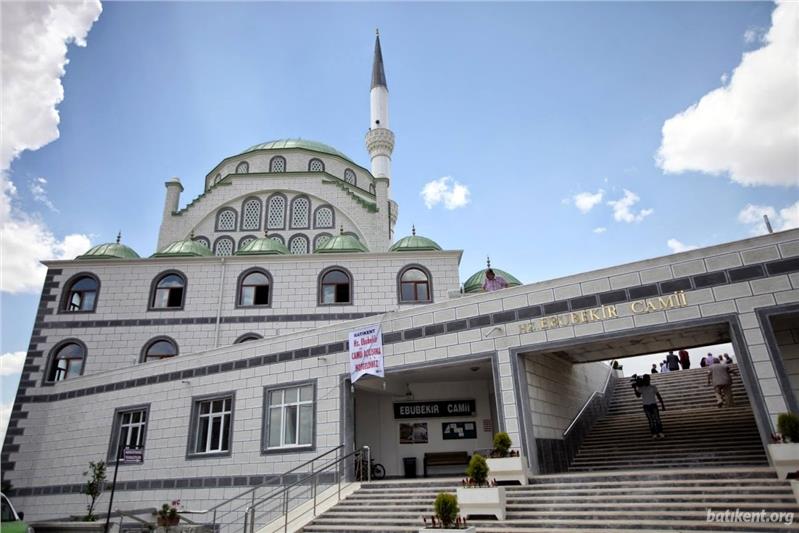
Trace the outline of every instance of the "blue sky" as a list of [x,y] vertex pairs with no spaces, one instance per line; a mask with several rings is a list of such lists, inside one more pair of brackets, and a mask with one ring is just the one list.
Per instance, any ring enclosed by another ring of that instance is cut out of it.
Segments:
[[[744,238],[759,230],[751,222],[767,211],[778,227],[791,227],[799,217],[798,175],[789,155],[781,169],[761,163],[780,159],[717,138],[733,128],[777,137],[770,145],[796,147],[783,127],[764,133],[755,113],[723,116],[734,124],[712,130],[719,110],[763,100],[758,90],[773,94],[796,92],[779,68],[779,43],[765,40],[775,5],[770,3],[262,3],[105,3],[83,46],[69,45],[63,83],[64,99],[58,106],[60,137],[36,150],[24,150],[3,173],[18,191],[10,200],[15,213],[53,233],[48,256],[74,251],[62,241],[67,235],[88,237],[92,243],[109,242],[121,229],[124,241],[144,256],[154,252],[166,179],[178,175],[186,188],[182,204],[201,192],[204,174],[222,159],[258,142],[299,136],[331,144],[368,168],[363,138],[369,122],[368,97],[375,26],[380,28],[390,96],[391,122],[397,141],[393,159],[392,194],[400,205],[398,237],[416,229],[449,249],[464,249],[461,280],[485,265],[485,256],[526,283],[666,254],[688,245],[701,246]],[[27,345],[39,295],[29,285],[2,293],[2,353],[24,351]],[[427,183],[445,177],[467,188],[469,202],[449,210],[442,202],[428,209],[420,193]],[[13,397],[16,375],[3,376],[2,402]],[[795,97],[788,96],[787,121],[797,125]],[[744,66],[741,56],[754,50],[752,65]],[[662,145],[665,162],[655,160]]]

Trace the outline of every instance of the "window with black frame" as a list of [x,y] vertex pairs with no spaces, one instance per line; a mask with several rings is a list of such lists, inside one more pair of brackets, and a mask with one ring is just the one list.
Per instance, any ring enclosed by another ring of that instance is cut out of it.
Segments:
[[108,455],[109,460],[117,460],[120,449],[129,448],[139,449],[144,447],[145,438],[148,418],[148,406],[122,409],[116,412],[113,428],[113,434]]
[[85,357],[85,348],[76,342],[68,342],[58,347],[53,355],[48,373],[47,382],[58,382],[77,377],[82,376]]
[[143,362],[158,360],[174,357],[178,355],[178,349],[175,343],[169,339],[157,339],[150,342],[146,346],[143,355]]
[[89,276],[82,276],[71,283],[68,289],[68,293],[64,303],[64,311],[69,312],[93,311],[95,308],[98,289],[98,284],[97,280]]
[[321,279],[321,304],[347,304],[351,303],[351,281],[349,276],[346,272],[337,269],[333,269],[326,272]]
[[181,276],[175,273],[171,273],[163,276],[156,282],[152,296],[151,305],[152,309],[160,309],[181,308],[183,305],[183,301],[185,285],[185,279]]
[[429,276],[419,268],[408,268],[400,275],[400,303],[410,303],[431,302]]
[[271,284],[269,276],[263,272],[258,270],[247,273],[241,280],[239,294],[239,306],[266,306],[270,305],[270,294]]

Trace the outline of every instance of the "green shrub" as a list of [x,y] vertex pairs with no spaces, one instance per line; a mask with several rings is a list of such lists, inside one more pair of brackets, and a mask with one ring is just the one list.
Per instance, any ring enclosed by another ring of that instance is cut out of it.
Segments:
[[82,493],[88,496],[91,501],[87,505],[87,514],[83,519],[86,521],[96,521],[97,517],[94,513],[94,509],[98,499],[102,493],[105,487],[106,475],[106,465],[104,461],[96,462],[89,462],[89,471],[83,473],[84,476],[89,476],[89,479],[82,489]]
[[475,485],[481,486],[485,484],[488,477],[489,469],[486,461],[484,457],[476,453],[471,458],[468,466],[466,470],[466,474]]
[[493,444],[494,451],[497,457],[503,458],[508,456],[509,451],[511,447],[512,443],[510,436],[505,432],[499,432],[494,435]]
[[782,435],[784,439],[794,443],[799,443],[799,416],[793,413],[783,413],[778,416],[777,425],[778,430]]
[[456,495],[442,492],[437,495],[434,504],[434,511],[436,516],[445,528],[450,527],[456,520],[459,512],[459,508]]

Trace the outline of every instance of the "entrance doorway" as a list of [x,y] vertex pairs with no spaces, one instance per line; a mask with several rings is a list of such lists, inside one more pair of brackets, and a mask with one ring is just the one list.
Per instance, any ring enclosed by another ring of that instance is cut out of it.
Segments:
[[[354,435],[356,447],[369,446],[374,460],[384,466],[387,477],[424,476],[426,455],[431,464],[427,472],[429,476],[463,476],[466,464],[457,464],[456,451],[470,457],[474,452],[490,450],[494,433],[497,429],[497,410],[492,359],[482,359],[452,364],[420,366],[386,372],[385,380],[366,375],[353,386]],[[449,464],[432,465],[435,453],[439,460],[447,452],[451,452]]]

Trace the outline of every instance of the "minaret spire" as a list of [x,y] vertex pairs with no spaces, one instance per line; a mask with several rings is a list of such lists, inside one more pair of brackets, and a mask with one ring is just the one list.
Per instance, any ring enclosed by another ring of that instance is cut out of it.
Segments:
[[388,90],[385,74],[379,35],[379,30],[376,30],[376,38],[375,43],[373,65],[372,74],[371,89],[378,87],[384,87]]

